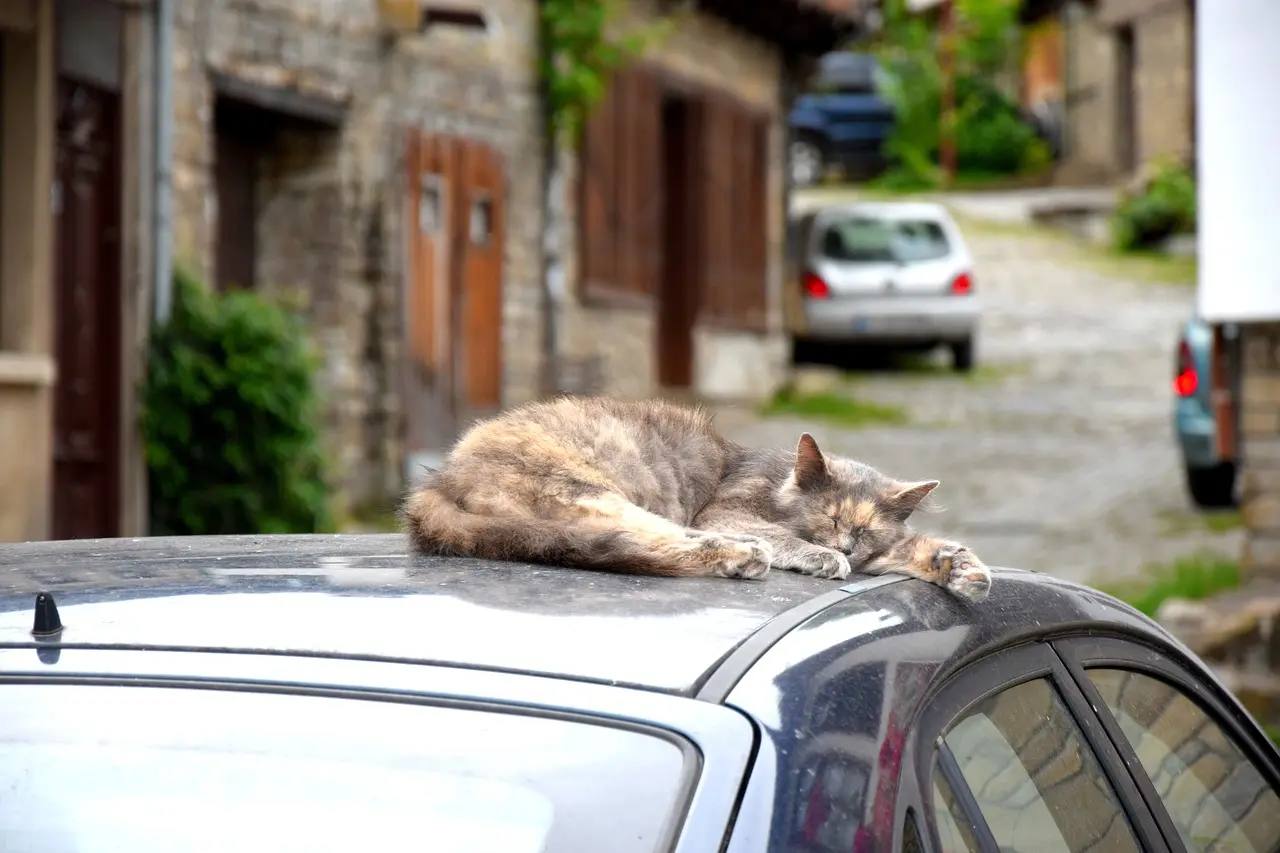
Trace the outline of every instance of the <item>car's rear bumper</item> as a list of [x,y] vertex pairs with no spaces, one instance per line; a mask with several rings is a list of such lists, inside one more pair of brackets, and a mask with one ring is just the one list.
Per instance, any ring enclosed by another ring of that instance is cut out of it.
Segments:
[[1185,464],[1190,468],[1212,468],[1220,462],[1217,450],[1216,431],[1216,423],[1211,413],[1195,398],[1177,398],[1175,402],[1174,415],[1174,429]]
[[806,300],[804,306],[805,328],[800,338],[834,342],[867,343],[938,343],[959,342],[974,335],[980,322],[980,304],[977,297],[940,295],[924,297],[887,297],[835,298],[827,300]]

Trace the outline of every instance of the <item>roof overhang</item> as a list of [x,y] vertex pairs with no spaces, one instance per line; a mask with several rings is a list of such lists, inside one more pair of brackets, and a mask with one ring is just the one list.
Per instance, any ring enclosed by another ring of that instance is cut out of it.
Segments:
[[861,33],[868,11],[874,4],[868,0],[754,0],[750,3],[739,0],[694,0],[697,8],[757,37],[776,45],[786,54],[793,56],[819,56],[838,48]]

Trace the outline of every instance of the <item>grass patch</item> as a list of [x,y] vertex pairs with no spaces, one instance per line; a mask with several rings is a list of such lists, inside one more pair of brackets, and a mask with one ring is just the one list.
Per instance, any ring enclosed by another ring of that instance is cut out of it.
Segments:
[[821,420],[846,428],[857,428],[879,425],[906,425],[909,419],[906,410],[901,407],[861,400],[842,394],[831,392],[808,394],[798,394],[791,387],[785,387],[761,408],[761,415],[768,417],[788,416]]
[[1224,511],[1202,511],[1198,512],[1176,511],[1166,511],[1160,515],[1165,533],[1169,535],[1186,535],[1201,531],[1218,534],[1223,534],[1241,528],[1243,524],[1242,513],[1238,510],[1228,510]]
[[1060,259],[1108,277],[1160,284],[1195,286],[1198,274],[1198,257],[1177,256],[1155,251],[1121,252],[1107,246],[1092,244],[1059,229],[1031,222],[1002,222],[976,218],[952,209],[951,213],[965,234],[1038,240],[1062,251]]
[[1202,600],[1220,592],[1239,586],[1241,579],[1237,561],[1215,555],[1200,554],[1180,558],[1169,565],[1150,568],[1148,578],[1114,585],[1097,585],[1098,589],[1127,603],[1148,616],[1154,617],[1160,606],[1168,599]]

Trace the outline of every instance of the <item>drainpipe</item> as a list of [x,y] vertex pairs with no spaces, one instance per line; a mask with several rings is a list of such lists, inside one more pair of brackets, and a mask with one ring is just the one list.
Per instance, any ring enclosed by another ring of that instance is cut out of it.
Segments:
[[153,241],[154,308],[156,322],[166,323],[171,313],[173,291],[172,268],[172,209],[173,111],[173,58],[174,0],[155,0],[154,76],[155,90],[154,152],[155,164],[153,175],[154,204]]

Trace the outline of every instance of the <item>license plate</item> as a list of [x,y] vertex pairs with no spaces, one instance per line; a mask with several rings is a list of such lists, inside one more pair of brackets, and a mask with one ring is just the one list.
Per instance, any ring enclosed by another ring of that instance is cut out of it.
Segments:
[[853,319],[853,328],[855,332],[897,332],[912,331],[925,324],[925,318],[917,315],[889,315],[885,316],[872,318],[861,317]]

